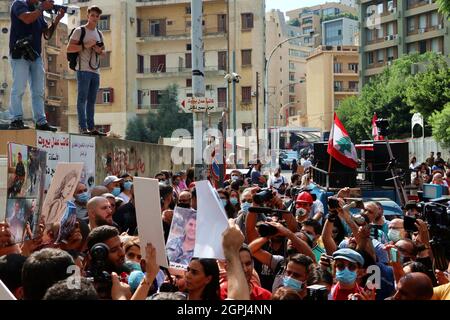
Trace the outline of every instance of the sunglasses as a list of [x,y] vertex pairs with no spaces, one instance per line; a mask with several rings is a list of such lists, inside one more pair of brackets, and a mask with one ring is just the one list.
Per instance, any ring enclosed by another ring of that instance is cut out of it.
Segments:
[[351,271],[355,271],[357,267],[357,265],[356,264],[351,262],[345,263],[346,262],[338,261],[340,262],[336,262],[335,267],[336,265],[337,270],[343,270],[347,267],[348,270]]
[[243,203],[247,203],[245,202],[249,203],[252,203],[253,201],[251,199],[249,200],[244,199],[240,201]]

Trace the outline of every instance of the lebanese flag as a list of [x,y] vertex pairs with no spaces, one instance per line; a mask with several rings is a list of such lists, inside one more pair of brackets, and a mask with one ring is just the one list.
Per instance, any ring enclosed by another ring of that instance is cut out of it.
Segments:
[[334,113],[334,122],[330,134],[327,151],[330,155],[342,164],[348,167],[355,169],[358,167],[357,156],[356,149],[354,145],[351,141],[349,136],[345,128],[339,119],[336,113]]
[[384,137],[380,135],[379,134],[378,129],[376,125],[377,117],[376,113],[375,112],[372,121],[372,132],[373,140],[376,141],[380,141],[384,140]]

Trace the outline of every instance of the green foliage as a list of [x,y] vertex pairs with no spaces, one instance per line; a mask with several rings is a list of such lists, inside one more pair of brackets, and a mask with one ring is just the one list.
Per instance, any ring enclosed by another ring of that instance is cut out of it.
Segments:
[[439,12],[447,16],[450,21],[450,0],[437,0],[437,1],[439,8]]
[[445,106],[441,112],[436,111],[430,116],[429,120],[431,124],[433,131],[433,135],[437,141],[441,143],[445,147],[450,147],[450,102],[445,105]]
[[149,135],[149,131],[145,125],[143,118],[139,116],[135,118],[130,120],[127,125],[126,132],[126,139],[128,140],[144,142],[148,142],[150,137]]
[[152,113],[148,113],[146,125],[149,131],[149,141],[153,143],[157,143],[160,137],[171,137],[173,132],[177,129],[186,129],[192,133],[193,131],[193,119],[192,114],[183,113],[178,105],[177,91],[178,87],[175,85],[169,85],[163,93],[160,103],[160,107],[157,114]]
[[169,85],[162,95],[158,111],[157,113],[149,112],[145,119],[138,117],[128,122],[126,133],[126,139],[145,142],[158,143],[159,137],[171,137],[173,132],[177,129],[187,129],[192,135],[193,129],[193,121],[192,114],[183,113],[178,105],[177,91],[178,89],[176,85]]
[[[373,78],[362,89],[359,97],[350,97],[342,102],[337,112],[354,142],[372,138],[371,133],[371,120],[375,112],[378,118],[385,118],[389,120],[391,132],[389,138],[405,138],[410,136],[411,117],[414,112],[420,112],[424,115],[425,123],[425,134],[431,130],[426,121],[433,111],[441,111],[445,104],[450,101],[450,73],[443,57],[434,53],[428,53],[421,55],[417,54],[407,55],[394,61],[392,66],[385,68],[381,74]],[[423,71],[416,74],[411,74],[413,65],[426,65]]]
[[358,16],[352,14],[347,12],[343,12],[336,15],[328,15],[322,18],[321,21],[322,22],[323,22],[336,19],[345,17],[346,18],[352,19],[358,21]]

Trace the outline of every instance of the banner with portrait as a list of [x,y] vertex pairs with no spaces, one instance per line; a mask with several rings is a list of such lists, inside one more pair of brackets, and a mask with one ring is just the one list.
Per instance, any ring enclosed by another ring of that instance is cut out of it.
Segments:
[[8,163],[6,203],[6,211],[0,213],[0,220],[5,221],[9,224],[13,242],[18,243],[22,242],[27,239],[31,239],[35,237],[38,231],[40,210],[44,193],[45,174],[46,162],[47,157],[46,152],[35,147],[12,143],[8,143]]

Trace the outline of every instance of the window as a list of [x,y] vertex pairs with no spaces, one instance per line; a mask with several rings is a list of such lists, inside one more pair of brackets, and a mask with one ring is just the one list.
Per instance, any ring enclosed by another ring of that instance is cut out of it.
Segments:
[[227,28],[226,29],[227,23],[227,16],[224,14],[219,14],[218,16],[217,14],[218,24],[218,32],[226,32]]
[[414,32],[415,28],[416,28],[415,25],[415,17],[410,17],[412,18],[408,18],[407,22],[408,28],[408,32]]
[[137,55],[137,73],[144,73],[144,56],[140,55]]
[[110,66],[110,60],[111,52],[109,51],[107,52],[106,52],[105,56],[100,56],[100,60],[99,65],[100,68],[109,68]]
[[295,98],[297,97],[290,95],[289,98],[289,103],[295,103]]
[[241,50],[242,58],[242,66],[251,66],[252,62],[251,55],[252,54],[252,50],[251,49],[247,49],[245,50]]
[[295,70],[295,63],[291,61],[289,61],[289,69],[291,70]]
[[138,89],[137,92],[137,97],[138,109],[141,109],[143,104],[144,93],[143,90]]
[[218,54],[218,70],[227,70],[227,51],[219,51]]
[[100,88],[97,93],[96,104],[110,104],[114,102],[114,92],[113,88]]
[[440,47],[439,38],[434,38],[432,39],[431,40],[431,51],[436,52],[441,52]]
[[166,21],[165,19],[161,19],[159,20],[150,20],[150,32],[151,36],[157,37],[166,35],[166,31],[165,24],[166,26]]
[[367,63],[370,65],[374,63],[374,56],[373,52],[369,52],[367,55]]
[[290,86],[289,84],[289,92],[291,93],[295,93],[295,85],[291,84]]
[[381,2],[382,3],[378,3],[377,6],[377,13],[380,15],[384,12],[383,3]]
[[351,71],[355,72],[356,74],[358,71],[358,63],[349,63],[348,66],[348,70]]
[[394,23],[392,22],[390,23],[388,23],[387,26],[387,35],[394,35]]
[[303,29],[303,34],[311,34],[309,33],[313,32],[313,28],[312,27],[308,27]]
[[310,44],[311,42],[311,37],[305,37],[304,40],[305,45],[306,44]]
[[408,44],[407,50],[408,54],[416,53],[417,51],[417,43],[411,43],[413,44]]
[[357,81],[349,81],[349,90],[352,91],[356,91],[354,92],[358,91],[358,86],[359,82]]
[[185,13],[187,14],[191,14],[191,6],[189,3],[185,8]]
[[425,29],[426,27],[426,16],[427,15],[423,14],[419,16],[419,29]]
[[150,107],[153,109],[155,109],[159,108],[160,103],[162,99],[163,91],[161,90],[151,90],[150,93]]
[[392,12],[394,8],[394,2],[393,0],[389,0],[387,3],[387,8],[389,12]]
[[98,22],[97,26],[99,30],[103,31],[110,30],[110,16],[108,15],[106,16],[101,16]]
[[342,81],[334,81],[334,91],[340,92],[341,90],[342,92]]
[[424,54],[427,50],[426,42],[424,39],[423,41],[419,41],[419,52],[420,54]]
[[334,63],[334,73],[342,73],[342,64],[340,63]]
[[394,47],[389,47],[391,48],[387,48],[387,60],[390,61],[394,60]]
[[251,103],[251,87],[241,87],[242,95],[242,100],[241,98],[242,103],[248,104]]
[[380,39],[384,38],[384,32],[383,28],[384,29],[382,25],[380,29],[377,29],[377,38]]
[[293,72],[289,72],[289,80],[291,81],[295,81],[295,73]]
[[431,15],[431,26],[437,26],[439,23],[438,13],[437,12],[433,12]]
[[248,29],[252,29],[254,25],[253,22],[253,13],[245,13],[241,14],[242,25],[242,29],[244,30]]
[[374,34],[373,30],[368,30],[367,33],[367,41],[369,42],[373,41],[374,35]]
[[185,53],[185,68],[189,69],[192,68],[192,57],[191,53]]
[[188,88],[192,87],[192,79],[191,78],[187,78],[186,81],[186,87]]
[[380,63],[384,62],[384,49],[381,49],[377,51],[377,62]]
[[150,57],[151,73],[167,72],[166,71],[166,56],[164,55],[153,55],[151,56]]
[[187,45],[186,43],[186,51],[191,51],[192,50],[192,46],[189,42]]
[[218,106],[220,108],[226,108],[227,98],[227,88],[217,88]]

